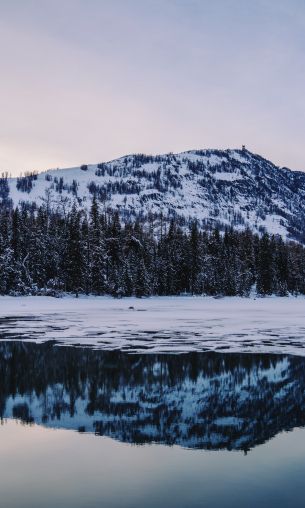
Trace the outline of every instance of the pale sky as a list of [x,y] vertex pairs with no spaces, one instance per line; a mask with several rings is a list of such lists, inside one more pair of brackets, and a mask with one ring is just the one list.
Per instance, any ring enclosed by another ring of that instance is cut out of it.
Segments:
[[0,172],[6,170],[14,174],[27,170],[41,170],[53,167],[65,167],[108,160],[130,153],[155,153],[178,152],[194,148],[235,148],[245,144],[251,151],[259,153],[280,165],[305,170],[305,0],[0,0]]

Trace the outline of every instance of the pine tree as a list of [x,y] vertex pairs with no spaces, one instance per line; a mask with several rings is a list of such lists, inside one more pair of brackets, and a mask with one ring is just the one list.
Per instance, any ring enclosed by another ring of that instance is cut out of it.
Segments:
[[81,249],[80,220],[80,213],[74,205],[68,218],[68,237],[65,261],[66,281],[66,286],[68,291],[75,292],[76,296],[78,296],[79,292],[83,291],[83,270],[84,264],[83,253]]
[[105,293],[107,288],[106,281],[106,268],[107,256],[104,235],[104,230],[105,226],[100,216],[96,198],[94,195],[90,215],[89,236],[88,259],[90,263],[91,273],[91,288],[92,292],[99,295]]
[[190,290],[192,294],[199,292],[199,284],[200,262],[199,237],[198,222],[197,221],[193,221],[191,225],[190,238]]
[[288,291],[288,260],[287,249],[282,239],[278,238],[275,247],[276,247],[274,259],[275,267],[275,292],[280,296],[286,296]]
[[7,207],[0,209],[0,294],[57,294],[62,291],[102,294],[107,293],[114,296],[172,295],[188,292],[195,294],[248,296],[256,281],[257,292],[262,295],[272,294],[285,295],[289,292],[296,294],[305,294],[305,248],[301,245],[264,234],[261,238],[250,231],[238,232],[231,229],[222,233],[216,228],[209,231],[200,231],[197,223],[193,222],[187,232],[185,222],[180,225],[178,219],[172,219],[167,232],[164,224],[162,234],[158,239],[159,224],[151,218],[149,227],[145,228],[140,220],[121,224],[118,213],[106,212],[100,213],[97,201],[94,197],[90,212],[78,211],[76,203],[68,214],[62,208],[53,212],[51,208],[22,205],[14,209]]
[[273,290],[273,254],[270,239],[268,234],[264,233],[259,243],[259,249],[257,267],[257,290],[259,294],[264,295],[271,295]]

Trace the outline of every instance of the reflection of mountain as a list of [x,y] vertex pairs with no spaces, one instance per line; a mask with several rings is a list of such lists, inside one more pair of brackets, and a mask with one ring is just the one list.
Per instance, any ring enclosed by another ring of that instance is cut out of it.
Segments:
[[191,448],[226,449],[239,449],[246,450],[269,439],[281,431],[305,424],[305,360],[297,357],[269,356],[265,355],[198,353],[177,356],[163,355],[128,355],[118,352],[106,352],[65,347],[55,347],[50,343],[39,345],[24,343],[0,343],[0,411],[3,418],[15,417],[29,423],[34,422],[53,427],[60,427],[93,432],[131,443],[147,443],[154,442],[179,445]]

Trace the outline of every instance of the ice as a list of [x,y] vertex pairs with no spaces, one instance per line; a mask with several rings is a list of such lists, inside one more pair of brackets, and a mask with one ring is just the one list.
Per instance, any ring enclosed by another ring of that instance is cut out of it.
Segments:
[[47,297],[16,297],[2,296],[0,300],[0,340],[12,339],[39,342],[53,340],[65,344],[87,346],[107,350],[120,350],[132,353],[182,353],[194,351],[245,352],[276,353],[291,354],[305,356],[305,297],[285,297],[245,298],[231,297],[217,299],[210,297],[193,297],[189,296],[113,299],[109,297],[82,297],[78,298],[66,297],[59,299]]

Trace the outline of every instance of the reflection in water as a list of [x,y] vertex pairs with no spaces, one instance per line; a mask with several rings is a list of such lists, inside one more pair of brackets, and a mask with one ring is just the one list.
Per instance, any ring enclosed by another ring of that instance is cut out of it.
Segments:
[[138,444],[153,443],[175,444],[190,448],[247,450],[270,439],[281,431],[305,424],[305,358],[247,354],[194,353],[187,355],[129,355],[119,352],[105,352],[86,349],[57,346],[51,343],[38,345],[18,342],[5,342],[0,344],[0,412],[2,418],[17,418],[29,424],[33,422],[52,427],[61,427],[108,436],[121,441]]

